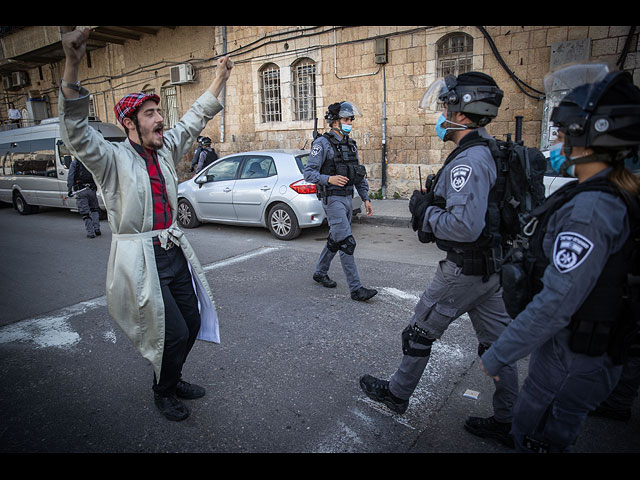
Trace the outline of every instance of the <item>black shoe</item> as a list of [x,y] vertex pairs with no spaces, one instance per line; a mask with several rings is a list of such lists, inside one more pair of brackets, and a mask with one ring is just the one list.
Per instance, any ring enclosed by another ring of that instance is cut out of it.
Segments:
[[157,394],[154,394],[154,402],[156,406],[167,419],[173,421],[181,421],[185,419],[189,416],[189,410],[175,395],[167,396],[161,396]]
[[351,292],[351,299],[359,301],[364,301],[368,300],[377,294],[377,290],[373,289],[369,289],[361,286],[358,290]]
[[511,427],[511,423],[497,422],[493,416],[488,418],[474,417],[470,417],[466,420],[464,425],[466,430],[475,435],[485,438],[490,438],[498,441],[508,447],[513,449],[515,446],[514,439],[510,433]]
[[195,399],[200,398],[204,396],[206,392],[204,388],[197,385],[191,384],[180,379],[176,387],[176,393],[177,397],[185,399]]
[[335,281],[331,280],[327,274],[314,273],[313,278],[313,280],[317,282],[322,284],[325,287],[330,288],[334,288],[338,285]]
[[95,230],[95,235],[98,236],[102,235],[101,234],[101,231],[98,229]]
[[97,236],[93,233],[89,233],[88,235],[87,233],[87,238],[94,238]]
[[402,414],[407,410],[408,404],[408,400],[402,400],[391,393],[389,389],[389,382],[381,380],[366,374],[359,381],[361,388],[366,395],[373,400],[384,404],[395,413]]
[[630,421],[631,415],[631,408],[613,408],[604,403],[599,406],[593,411],[589,412],[589,416],[603,417],[624,422]]

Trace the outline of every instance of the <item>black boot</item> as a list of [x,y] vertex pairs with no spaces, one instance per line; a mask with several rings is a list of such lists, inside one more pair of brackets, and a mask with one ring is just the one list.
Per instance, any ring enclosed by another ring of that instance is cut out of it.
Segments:
[[176,387],[176,396],[180,398],[187,399],[195,399],[200,398],[204,396],[206,392],[203,387],[180,380]]
[[377,290],[373,289],[369,289],[361,286],[358,290],[351,292],[351,299],[359,301],[364,301],[368,300],[377,294]]
[[154,394],[154,402],[156,406],[160,411],[168,420],[177,421],[181,421],[185,419],[189,416],[189,410],[175,395],[165,396],[161,396],[157,394]]
[[331,280],[327,274],[314,273],[313,278],[313,280],[317,282],[322,284],[325,287],[330,288],[334,288],[338,285],[335,281]]
[[474,417],[470,417],[466,420],[464,425],[466,430],[473,434],[483,438],[490,438],[496,440],[510,448],[515,448],[514,439],[510,433],[511,427],[511,423],[497,422],[493,416],[488,418]]
[[384,404],[395,413],[402,414],[407,410],[408,404],[408,400],[402,400],[391,393],[389,389],[389,382],[381,380],[367,374],[360,378],[360,384],[361,388],[366,395],[373,400]]

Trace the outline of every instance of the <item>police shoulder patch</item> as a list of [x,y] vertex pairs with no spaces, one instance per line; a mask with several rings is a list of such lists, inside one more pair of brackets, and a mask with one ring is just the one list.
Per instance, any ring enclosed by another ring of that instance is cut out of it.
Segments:
[[464,165],[458,165],[451,169],[451,185],[454,190],[458,193],[462,189],[469,179],[472,169],[470,166]]
[[311,153],[310,151],[311,156],[316,156],[321,153],[322,149],[322,147],[318,144],[316,144],[312,146]]
[[559,272],[564,273],[568,272],[578,267],[586,259],[593,249],[594,244],[587,238],[580,234],[572,232],[562,232],[557,235],[554,246],[553,257],[553,261],[555,266]]

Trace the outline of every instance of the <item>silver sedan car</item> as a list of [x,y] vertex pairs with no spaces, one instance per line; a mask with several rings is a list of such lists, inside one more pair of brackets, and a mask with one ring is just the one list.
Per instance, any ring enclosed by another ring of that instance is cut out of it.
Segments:
[[[308,158],[309,150],[263,150],[228,155],[216,161],[187,181],[180,183],[178,187],[178,221],[182,227],[193,228],[205,222],[267,227],[277,239],[290,240],[300,235],[302,229],[322,225],[325,220],[325,214],[321,203],[316,194],[316,186],[305,181],[302,174]],[[355,193],[353,201],[354,213],[359,213],[361,208],[361,198]]]

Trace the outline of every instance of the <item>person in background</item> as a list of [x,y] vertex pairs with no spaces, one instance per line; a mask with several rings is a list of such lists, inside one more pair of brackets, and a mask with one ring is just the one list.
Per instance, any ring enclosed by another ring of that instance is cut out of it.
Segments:
[[94,238],[101,235],[99,216],[100,215],[97,194],[97,187],[92,175],[78,159],[74,159],[70,165],[67,182],[68,193],[69,197],[75,197],[78,211],[82,216],[87,234],[87,238]]

